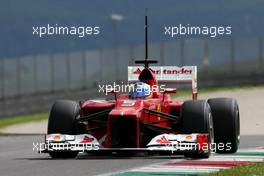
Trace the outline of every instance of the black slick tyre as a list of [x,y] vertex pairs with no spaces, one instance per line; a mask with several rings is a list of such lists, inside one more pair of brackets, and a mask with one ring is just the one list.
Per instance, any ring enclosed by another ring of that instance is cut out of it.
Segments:
[[[48,128],[47,130],[48,134],[53,134],[58,133],[63,134],[67,134],[71,135],[76,134],[76,129],[75,131],[76,125],[76,118],[79,114],[80,108],[78,104],[76,102],[68,100],[59,100],[54,103],[50,112],[48,123]],[[52,158],[75,158],[78,154],[78,152],[74,152],[71,151],[67,152],[51,152],[49,153]]]

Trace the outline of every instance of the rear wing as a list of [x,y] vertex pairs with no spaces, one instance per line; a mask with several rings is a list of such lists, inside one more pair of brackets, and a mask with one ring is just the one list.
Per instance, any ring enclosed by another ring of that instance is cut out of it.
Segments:
[[[166,82],[184,82],[191,83],[192,85],[192,89],[193,99],[197,99],[197,67],[195,66],[185,66],[181,67],[173,66],[152,66],[148,68],[155,74],[157,81]],[[133,82],[138,80],[139,75],[144,68],[145,67],[139,66],[128,66],[128,82]]]

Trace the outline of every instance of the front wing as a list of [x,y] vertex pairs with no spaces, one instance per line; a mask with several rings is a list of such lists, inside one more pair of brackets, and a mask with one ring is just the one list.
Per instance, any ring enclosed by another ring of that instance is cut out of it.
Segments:
[[39,153],[59,152],[70,151],[86,152],[115,151],[150,151],[148,152],[155,151],[163,152],[179,153],[199,151],[204,151],[208,150],[208,134],[195,133],[191,134],[162,134],[155,137],[149,142],[145,148],[106,148],[102,146],[96,138],[89,134],[72,135],[62,134],[49,134],[45,136],[45,141],[43,146],[39,149]]

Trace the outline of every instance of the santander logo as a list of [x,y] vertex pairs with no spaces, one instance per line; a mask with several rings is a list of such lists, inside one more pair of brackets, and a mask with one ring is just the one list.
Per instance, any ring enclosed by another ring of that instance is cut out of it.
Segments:
[[160,137],[162,138],[156,140],[157,143],[162,144],[171,144],[171,142],[167,140],[165,136]]
[[[150,69],[153,73],[157,75],[161,74],[168,75],[186,74],[192,74],[192,70],[190,69],[183,68],[175,69],[159,69],[161,68],[156,69],[150,68]],[[137,69],[133,70],[133,74],[139,74],[143,71],[139,68],[135,68]]]
[[95,139],[87,136],[86,135],[80,143],[89,143],[93,141]]
[[133,70],[133,74],[140,74],[142,72],[138,67],[134,72]]

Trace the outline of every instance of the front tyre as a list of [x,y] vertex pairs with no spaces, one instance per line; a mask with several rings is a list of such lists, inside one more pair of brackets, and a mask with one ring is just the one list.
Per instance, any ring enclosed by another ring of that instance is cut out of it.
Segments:
[[206,101],[202,100],[191,100],[183,103],[181,111],[182,127],[183,133],[187,134],[196,133],[204,133],[209,134],[207,150],[202,151],[200,150],[193,152],[189,152],[184,154],[185,157],[196,158],[208,158],[210,155],[211,151],[210,146],[214,139],[214,133],[212,117],[211,110],[209,105]]
[[[71,135],[76,134],[76,118],[79,114],[80,109],[79,104],[73,101],[67,100],[59,100],[54,103],[50,112],[48,123],[48,131],[47,129],[48,134],[60,133],[61,134],[67,134]],[[51,152],[49,153],[52,158],[75,158],[78,154],[78,152],[66,151],[68,152]]]
[[235,153],[237,150],[239,145],[240,135],[240,120],[239,109],[238,104],[236,100],[231,98],[212,98],[214,99],[209,99],[208,102],[211,108],[213,117],[214,128],[214,132],[216,147],[216,152],[219,153]]

